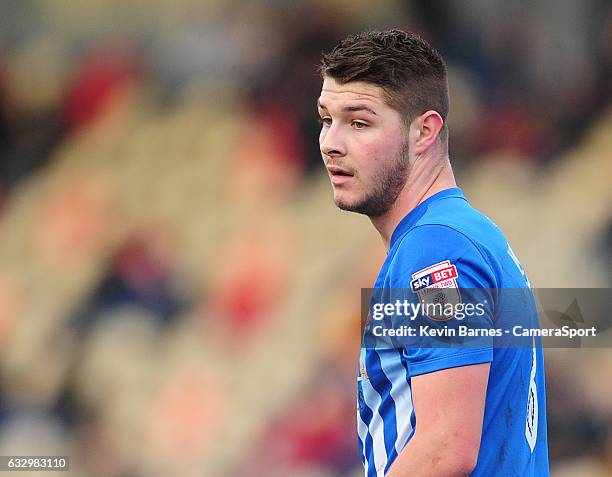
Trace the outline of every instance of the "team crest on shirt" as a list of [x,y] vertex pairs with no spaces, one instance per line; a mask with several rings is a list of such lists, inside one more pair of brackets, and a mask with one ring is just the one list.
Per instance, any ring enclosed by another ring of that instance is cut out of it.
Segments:
[[453,315],[443,312],[449,309],[448,304],[455,306],[461,303],[461,298],[457,283],[458,276],[457,267],[451,263],[449,259],[427,267],[412,274],[410,285],[411,290],[418,296],[426,315],[435,320],[442,321],[449,320]]

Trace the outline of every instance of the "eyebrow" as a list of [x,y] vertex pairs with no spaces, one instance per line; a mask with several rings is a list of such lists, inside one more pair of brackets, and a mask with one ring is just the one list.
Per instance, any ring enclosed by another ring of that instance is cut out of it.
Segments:
[[[347,106],[343,108],[342,107],[342,112],[352,112],[365,111],[373,115],[377,115],[377,113],[369,107],[363,104],[358,104],[351,106]],[[322,104],[321,104],[320,100],[317,100],[317,104],[318,108],[327,110],[327,107]]]

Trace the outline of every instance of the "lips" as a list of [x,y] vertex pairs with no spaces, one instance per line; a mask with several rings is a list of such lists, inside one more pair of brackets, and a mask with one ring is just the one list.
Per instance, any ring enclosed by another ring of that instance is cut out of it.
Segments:
[[348,170],[340,167],[332,165],[328,165],[327,168],[330,176],[331,182],[334,186],[340,186],[352,180],[354,174]]
[[327,168],[329,172],[332,177],[353,177],[354,174],[349,171],[346,169],[336,166],[332,165],[328,165]]

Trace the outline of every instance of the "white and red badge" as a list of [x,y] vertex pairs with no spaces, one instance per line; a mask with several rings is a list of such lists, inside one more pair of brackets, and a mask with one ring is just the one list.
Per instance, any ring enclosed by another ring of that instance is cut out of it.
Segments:
[[452,314],[447,314],[438,312],[436,307],[431,305],[436,304],[440,305],[440,308],[445,307],[449,304],[455,306],[461,303],[461,298],[457,283],[458,275],[457,268],[448,259],[420,270],[412,274],[410,285],[412,292],[417,294],[428,316],[433,319],[443,321],[452,318]]

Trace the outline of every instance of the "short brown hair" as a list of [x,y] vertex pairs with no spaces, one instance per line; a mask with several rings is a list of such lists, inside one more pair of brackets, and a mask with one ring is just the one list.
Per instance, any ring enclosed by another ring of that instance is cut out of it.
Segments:
[[380,86],[383,90],[388,104],[401,113],[407,125],[417,116],[428,110],[436,110],[445,121],[440,134],[441,140],[446,143],[448,133],[446,123],[449,106],[449,100],[446,65],[440,54],[419,36],[397,29],[384,31],[373,31],[363,32],[348,36],[327,53],[323,53],[319,68],[322,78],[328,76],[342,83],[353,81],[363,81]]

